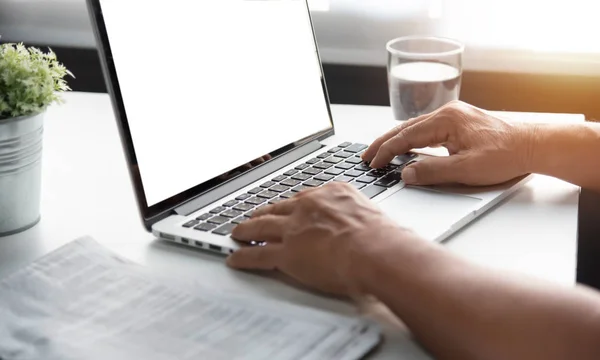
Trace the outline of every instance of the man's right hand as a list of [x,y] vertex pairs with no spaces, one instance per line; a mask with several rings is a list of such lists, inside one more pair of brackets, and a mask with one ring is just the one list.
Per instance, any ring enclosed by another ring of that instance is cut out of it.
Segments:
[[390,162],[394,156],[406,153],[411,149],[442,145],[448,149],[450,157],[430,157],[407,167],[403,170],[402,177],[407,184],[422,185],[430,185],[444,183],[459,183],[469,185],[490,185],[504,182],[528,173],[534,127],[524,124],[511,124],[463,102],[454,101],[433,112],[408,121],[390,131],[376,140],[363,155],[364,161],[371,161],[371,167],[378,168]]

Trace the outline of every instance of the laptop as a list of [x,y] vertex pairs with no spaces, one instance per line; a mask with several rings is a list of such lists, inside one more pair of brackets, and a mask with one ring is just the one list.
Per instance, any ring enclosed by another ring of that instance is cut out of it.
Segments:
[[412,153],[397,156],[386,168],[374,170],[361,162],[360,156],[372,139],[340,139],[336,135],[317,44],[306,0],[224,0],[149,2],[114,0],[87,0],[103,70],[117,121],[143,225],[160,239],[228,255],[243,246],[231,238],[232,229],[249,218],[255,209],[287,199],[307,188],[318,187],[332,181],[346,181],[379,205],[388,216],[431,241],[443,241],[523,185],[526,177],[499,186],[482,188],[454,187],[406,187],[401,178],[402,167],[427,155]]

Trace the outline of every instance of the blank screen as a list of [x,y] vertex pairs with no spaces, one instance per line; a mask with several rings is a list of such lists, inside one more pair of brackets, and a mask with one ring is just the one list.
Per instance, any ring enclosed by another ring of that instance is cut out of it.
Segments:
[[321,81],[321,71],[305,0],[180,0],[158,1],[126,0],[100,0],[103,16],[148,206],[151,206],[280,148],[331,127],[330,119]]

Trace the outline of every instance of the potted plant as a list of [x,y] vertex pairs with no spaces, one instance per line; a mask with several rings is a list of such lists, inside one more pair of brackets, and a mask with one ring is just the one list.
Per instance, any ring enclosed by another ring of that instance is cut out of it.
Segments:
[[15,233],[26,229],[36,224],[40,217],[41,165],[43,122],[44,113],[49,105],[63,102],[59,94],[70,89],[64,79],[66,75],[74,76],[63,65],[58,62],[55,53],[50,50],[46,53],[36,48],[26,47],[22,44],[8,44],[0,44],[0,236]]

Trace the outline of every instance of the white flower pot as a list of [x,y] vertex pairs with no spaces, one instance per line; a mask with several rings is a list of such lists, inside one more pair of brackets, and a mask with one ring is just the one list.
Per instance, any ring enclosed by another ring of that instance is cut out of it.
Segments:
[[39,221],[40,217],[41,167],[43,131],[43,111],[42,113],[14,118],[0,120],[0,236],[10,235],[27,229],[33,226]]

